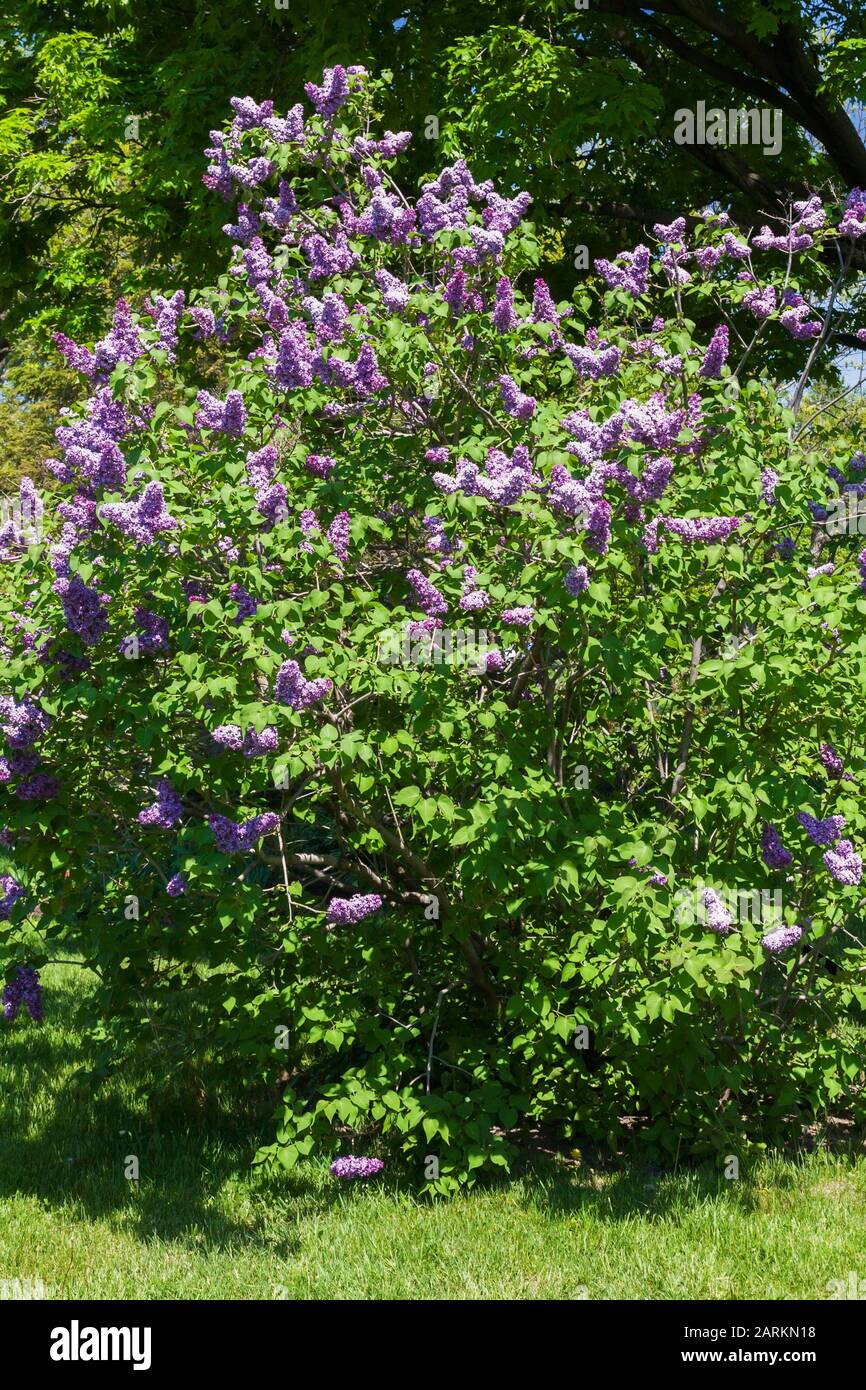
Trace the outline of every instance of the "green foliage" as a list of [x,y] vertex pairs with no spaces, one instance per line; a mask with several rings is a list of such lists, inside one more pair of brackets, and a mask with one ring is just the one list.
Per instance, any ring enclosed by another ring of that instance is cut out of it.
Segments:
[[[122,442],[130,480],[99,502],[129,501],[157,481],[177,528],[142,541],[103,516],[75,538],[70,574],[107,598],[108,632],[93,643],[68,629],[46,550],[32,547],[6,568],[2,601],[9,695],[36,699],[53,722],[39,748],[62,783],[57,796],[31,801],[1,789],[15,875],[27,891],[0,930],[9,969],[76,946],[97,973],[102,1068],[150,1040],[165,1075],[208,1050],[218,1078],[286,1082],[276,1137],[258,1159],[289,1168],[354,1136],[400,1154],[435,1193],[511,1167],[517,1131],[530,1126],[619,1146],[624,1123],[659,1155],[745,1154],[833,1108],[863,1119],[863,897],[836,882],[796,821],[797,811],[843,815],[855,846],[866,837],[866,744],[857,718],[866,672],[857,536],[821,533],[807,504],[827,494],[827,462],[848,468],[849,440],[829,439],[818,453],[755,356],[739,379],[699,375],[706,346],[695,320],[711,304],[740,322],[739,262],[672,291],[655,256],[647,295],[575,290],[556,331],[517,289],[518,327],[499,332],[490,317],[499,276],[531,282],[539,259],[533,225],[516,226],[502,258],[469,271],[482,304],[451,314],[441,288],[482,224],[472,208],[467,226],[393,242],[351,231],[355,265],[301,286],[291,311],[309,342],[305,291],[341,295],[349,311],[343,337],[316,343],[323,364],[305,380],[280,384],[255,288],[239,273],[192,298],[225,318],[224,382],[245,400],[246,426],[237,437],[196,420],[202,360],[186,315],[176,363],[153,327],[141,324],[145,352],[114,367],[108,390],[137,421]],[[667,444],[652,425],[620,434],[615,462],[633,484],[666,448],[676,464],[659,516],[739,518],[735,539],[713,545],[641,540],[658,500],[616,494],[609,549],[549,498],[559,469],[579,469],[561,421],[575,411],[588,428],[628,411],[673,411],[685,410]],[[301,239],[313,225],[333,241],[335,187],[364,209],[370,196],[347,152],[387,94],[372,82],[330,131],[311,118],[307,146],[264,144],[301,203],[297,234],[271,243],[282,293],[311,270]],[[454,626],[489,629],[501,666],[385,656],[389,636],[420,616],[406,574],[421,567],[443,593]],[[806,927],[802,943],[773,956],[760,945],[768,925],[747,919],[724,937],[680,913],[684,896],[706,890],[781,892],[785,922]],[[482,470],[525,445],[538,480],[508,505],[433,481],[462,458]],[[269,525],[247,475],[247,455],[272,444],[288,507]],[[585,345],[590,326],[623,353],[618,371],[591,380],[575,371],[561,344]],[[280,826],[240,856],[217,849],[211,816],[242,822],[268,811]],[[295,709],[276,695],[280,667],[294,657],[308,679],[334,683],[326,699]],[[213,747],[212,731],[226,725],[278,732],[279,752],[259,758]],[[335,362],[354,363],[369,342],[390,385],[366,394],[340,385]],[[163,830],[137,821],[163,777],[183,796],[181,824]],[[142,607],[168,622],[166,649],[129,655],[123,640],[141,628]],[[790,871],[766,869],[759,850],[763,822],[775,823],[795,859]],[[331,899],[377,892],[385,907],[350,924],[328,916]],[[386,267],[412,290],[408,312],[386,311],[373,273]],[[525,419],[505,409],[496,380],[506,372],[538,405]],[[829,781],[817,756],[822,740],[836,744],[854,781]],[[456,549],[434,568],[423,518],[433,516]],[[466,563],[490,601],[480,615],[460,609]],[[326,537],[328,519],[350,515],[348,556]],[[328,480],[304,469],[309,454],[337,458]],[[563,576],[585,562],[591,583],[575,597]],[[242,135],[239,158],[258,155],[265,137],[255,128]],[[779,474],[775,507],[761,500],[761,473]],[[255,598],[256,613],[242,617],[233,584]],[[835,573],[808,578],[806,566],[833,558]],[[526,605],[534,611],[527,628],[503,616]],[[717,245],[722,229],[709,221],[697,238]],[[182,897],[165,893],[176,873],[187,879]],[[311,508],[321,525],[308,535],[299,520]],[[790,351],[775,320],[766,339]],[[658,362],[679,354],[672,376]]]

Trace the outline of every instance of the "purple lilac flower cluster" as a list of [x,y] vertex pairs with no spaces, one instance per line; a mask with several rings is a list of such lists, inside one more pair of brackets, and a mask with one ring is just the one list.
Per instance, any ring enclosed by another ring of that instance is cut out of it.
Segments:
[[236,823],[219,814],[212,814],[207,817],[218,850],[225,854],[234,854],[250,850],[264,837],[274,833],[279,825],[280,818],[276,813],[268,812],[254,817],[242,823]]
[[384,1166],[383,1161],[375,1158],[350,1155],[334,1159],[330,1169],[333,1176],[342,1179],[366,1178],[374,1175],[383,1170]]
[[169,780],[164,777],[157,782],[157,799],[153,804],[138,814],[138,822],[145,826],[170,829],[177,825],[183,817],[183,805],[181,799]]
[[728,935],[733,929],[733,920],[724,902],[714,890],[708,888],[703,891],[702,898],[706,919],[706,924],[714,931],[722,935]]
[[12,875],[0,875],[0,889],[2,893],[0,897],[0,920],[8,920],[13,905],[26,893],[23,887]]
[[218,748],[224,751],[240,751],[247,757],[256,757],[276,752],[279,745],[277,729],[270,725],[258,733],[252,728],[248,728],[245,735],[239,725],[234,724],[220,725],[212,731],[211,738]]
[[298,663],[292,659],[282,663],[277,676],[274,689],[274,697],[278,703],[286,705],[297,711],[303,710],[325,698],[333,688],[333,682],[327,678],[318,678],[311,680],[305,677]]
[[327,916],[328,921],[341,925],[354,925],[379,910],[382,906],[382,898],[377,894],[355,894],[348,898],[333,897],[328,905]]
[[3,993],[3,1010],[5,1021],[15,1021],[23,1003],[32,1021],[39,1023],[43,1021],[43,991],[37,970],[29,967],[19,967],[13,980],[6,984]]

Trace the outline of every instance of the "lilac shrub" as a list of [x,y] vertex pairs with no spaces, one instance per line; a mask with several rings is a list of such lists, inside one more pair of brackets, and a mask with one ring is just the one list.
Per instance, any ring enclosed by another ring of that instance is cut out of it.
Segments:
[[[814,271],[834,242],[866,235],[861,199],[796,205],[791,219],[750,237],[718,213],[659,227],[557,303],[540,275],[528,194],[495,189],[460,158],[410,197],[396,175],[409,132],[376,132],[379,85],[360,68],[333,68],[283,117],[249,97],[234,99],[229,125],[211,133],[204,184],[227,204],[228,270],[211,288],[163,286],[137,315],[121,300],[110,332],[92,349],[61,339],[57,347],[86,380],[84,404],[59,427],[41,548],[10,532],[3,549],[0,817],[6,861],[0,923],[10,1002],[37,998],[26,974],[68,943],[101,968],[97,1002],[115,1048],[142,1047],[142,1030],[173,1010],[155,1057],[176,1066],[206,1050],[226,1079],[269,1083],[287,1064],[272,1042],[282,1027],[294,1048],[276,1139],[258,1158],[287,1166],[334,1145],[347,1126],[401,1151],[416,1171],[435,1153],[440,1191],[511,1162],[521,1125],[618,1143],[620,1116],[661,1153],[727,1151],[734,1137],[788,1130],[831,1103],[862,1115],[860,1069],[849,1034],[826,1020],[860,1012],[863,734],[847,712],[860,706],[866,568],[854,538],[823,527],[834,500],[860,484],[854,459],[810,453],[797,412],[825,310],[798,290],[797,264]],[[762,343],[801,343],[803,377],[789,397],[762,373]],[[782,922],[740,921],[726,904],[737,889],[779,890]],[[676,920],[674,894],[695,887],[705,910],[687,925]],[[475,662],[449,660],[453,638],[484,628]],[[377,1171],[380,1159],[337,1159],[337,1175]],[[37,908],[44,960],[25,927]],[[574,1048],[575,1025],[586,1025],[593,1047]],[[197,1026],[176,1026],[184,998]]]

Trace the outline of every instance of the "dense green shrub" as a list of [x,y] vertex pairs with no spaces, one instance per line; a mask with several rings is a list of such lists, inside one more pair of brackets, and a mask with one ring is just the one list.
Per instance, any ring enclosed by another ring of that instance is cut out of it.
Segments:
[[[89,405],[59,433],[58,506],[42,519],[28,484],[21,495],[31,514],[4,531],[2,626],[7,655],[1,824],[10,861],[0,933],[9,978],[77,945],[101,978],[99,1026],[108,1060],[150,1043],[167,1071],[207,1047],[223,1079],[286,1081],[276,1142],[259,1156],[289,1165],[350,1131],[403,1151],[438,1191],[511,1160],[521,1126],[618,1142],[624,1118],[661,1153],[734,1152],[837,1105],[863,1115],[861,861],[864,736],[858,731],[866,642],[855,514],[862,463],[844,439],[814,439],[760,369],[762,342],[789,333],[809,355],[823,324],[797,297],[791,238],[811,267],[836,234],[814,201],[769,245],[759,236],[750,251],[710,214],[686,244],[676,223],[558,306],[531,274],[537,247],[522,195],[500,196],[458,164],[408,202],[390,174],[402,137],[374,141],[376,81],[338,69],[283,121],[246,98],[210,150],[209,185],[248,200],[234,218],[232,267],[210,291],[154,299],[152,320],[136,321],[121,303],[112,332],[93,353],[62,341],[65,356],[92,380]],[[223,399],[199,390],[193,366],[201,338],[223,355]],[[699,346],[692,330],[711,308],[722,326]]]

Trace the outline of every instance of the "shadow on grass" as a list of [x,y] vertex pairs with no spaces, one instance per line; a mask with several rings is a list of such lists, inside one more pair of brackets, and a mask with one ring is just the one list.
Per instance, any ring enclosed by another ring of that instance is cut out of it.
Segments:
[[[178,1241],[200,1250],[255,1245],[288,1259],[298,1247],[297,1218],[322,1211],[337,1201],[337,1194],[297,1175],[250,1174],[250,1162],[258,1145],[272,1138],[272,1104],[237,1096],[219,1106],[203,1106],[193,1092],[157,1097],[144,1076],[121,1070],[100,1084],[74,1074],[93,1062],[89,1045],[73,1023],[78,997],[64,982],[51,990],[51,1010],[44,1025],[34,1026],[22,1015],[13,1025],[0,1025],[0,1201],[26,1195],[51,1208],[71,1207],[88,1218],[129,1228],[142,1240]],[[230,1215],[231,1195],[240,1185],[253,1201],[243,1201],[244,1219]],[[263,1217],[283,1210],[287,1219],[278,1223],[285,1236]],[[142,1081],[151,1094],[151,1102],[140,1102]],[[133,1159],[137,1160],[138,1182],[130,1179]]]
[[[271,1142],[273,1101],[247,1096],[218,1097],[218,1104],[205,1103],[194,1089],[157,1093],[151,1078],[133,1070],[111,1075],[100,1087],[74,1076],[92,1060],[89,1044],[73,1022],[81,994],[74,973],[52,981],[47,1021],[39,1028],[22,1017],[13,1025],[0,1026],[0,1199],[30,1195],[50,1209],[77,1208],[87,1218],[130,1228],[143,1241],[178,1241],[190,1250],[225,1250],[240,1244],[257,1246],[284,1260],[300,1250],[299,1223],[344,1202],[366,1200],[370,1187],[321,1182],[321,1172],[250,1173],[250,1161],[260,1143]],[[523,1181],[516,1188],[505,1176],[486,1179],[476,1189],[479,1195],[509,1189],[519,1202],[553,1222],[584,1212],[608,1223],[682,1219],[689,1211],[720,1200],[734,1200],[744,1213],[761,1211],[767,1189],[750,1181],[729,1182],[719,1161],[698,1166],[680,1165],[675,1173],[634,1161],[626,1167],[567,1163],[548,1152],[525,1152],[517,1170]],[[373,1187],[392,1200],[427,1208],[411,1174],[390,1163]],[[772,1187],[795,1192],[804,1183],[795,1155],[773,1170]],[[126,1178],[130,1157],[136,1158],[140,1177],[137,1183]],[[833,1159],[855,1165],[857,1147]],[[841,1170],[828,1174],[828,1182],[838,1181]]]

